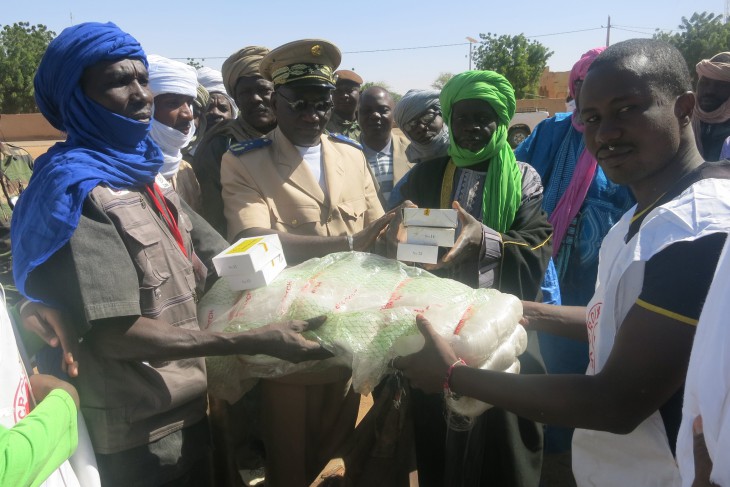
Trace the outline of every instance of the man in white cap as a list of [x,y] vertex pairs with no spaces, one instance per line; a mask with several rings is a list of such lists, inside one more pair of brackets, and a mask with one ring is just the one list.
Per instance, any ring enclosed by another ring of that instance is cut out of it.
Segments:
[[204,66],[197,69],[197,77],[198,81],[208,92],[210,96],[207,104],[203,112],[207,129],[211,129],[221,122],[236,118],[238,111],[235,103],[233,99],[226,91],[223,81],[222,73],[217,70]]
[[[260,71],[264,78],[273,82],[276,90],[270,101],[279,126],[264,137],[234,145],[223,157],[221,168],[222,194],[229,239],[275,233],[279,235],[288,262],[295,263],[334,252],[371,249],[380,233],[392,218],[392,214],[384,216],[366,160],[357,143],[341,135],[327,135],[323,132],[332,112],[331,90],[335,87],[332,72],[340,63],[340,50],[328,41],[311,39],[288,43],[272,51],[261,60]],[[266,486],[308,486],[354,429],[360,397],[349,386],[350,369],[333,367],[322,373],[299,374],[278,379],[261,381],[263,437],[266,449]]]
[[198,213],[201,208],[201,198],[199,185],[191,165],[183,160],[182,150],[191,142],[195,134],[193,103],[196,99],[198,83],[196,70],[190,65],[156,55],[149,55],[149,87],[154,97],[154,110],[150,134],[152,138],[162,150],[164,157],[164,162],[160,172],[170,182],[177,193]]

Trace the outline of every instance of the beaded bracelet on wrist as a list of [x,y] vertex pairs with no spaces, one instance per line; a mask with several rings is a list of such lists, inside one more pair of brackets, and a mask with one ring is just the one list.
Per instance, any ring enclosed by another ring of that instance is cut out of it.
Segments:
[[451,379],[454,368],[458,366],[463,366],[467,365],[463,359],[459,358],[448,368],[445,378],[443,386],[444,392],[445,397],[456,397],[459,396],[451,391]]

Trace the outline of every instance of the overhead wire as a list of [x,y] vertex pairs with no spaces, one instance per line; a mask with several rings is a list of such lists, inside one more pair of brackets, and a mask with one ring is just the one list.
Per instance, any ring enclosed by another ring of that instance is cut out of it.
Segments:
[[[427,49],[447,47],[465,46],[471,44],[468,42],[461,42],[459,43],[445,44],[418,46],[402,47],[349,51],[343,51],[343,54],[355,54],[413,50]],[[590,28],[543,34],[531,35],[525,35],[527,39],[585,32],[607,29],[603,26]],[[228,56],[201,56],[199,57],[177,57],[171,58],[178,60],[202,60],[227,59]],[[624,26],[612,25],[611,27],[620,30],[647,35],[652,35],[653,33],[644,32],[623,28],[629,26]],[[632,27],[636,29],[643,29],[639,27]],[[655,29],[658,30],[665,30],[663,29]]]

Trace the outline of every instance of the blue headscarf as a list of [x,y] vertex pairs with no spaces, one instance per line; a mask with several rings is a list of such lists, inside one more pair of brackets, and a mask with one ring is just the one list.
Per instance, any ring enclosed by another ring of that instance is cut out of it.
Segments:
[[115,189],[143,186],[154,181],[163,160],[161,151],[148,135],[150,124],[136,121],[111,112],[85,96],[80,81],[85,69],[99,62],[126,59],[139,59],[147,66],[146,56],[139,43],[112,23],[84,23],[66,29],[50,43],[42,59],[34,80],[36,102],[43,114],[55,128],[67,133],[67,141],[56,144],[36,160],[33,175],[14,208],[11,226],[14,277],[18,290],[31,300],[25,287],[28,275],[69,241],[78,224],[83,204],[89,192],[98,185],[103,184]]

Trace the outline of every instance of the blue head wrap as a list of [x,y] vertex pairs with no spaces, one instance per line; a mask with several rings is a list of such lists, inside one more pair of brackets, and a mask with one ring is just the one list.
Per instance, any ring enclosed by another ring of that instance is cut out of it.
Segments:
[[136,121],[111,112],[85,96],[80,81],[85,69],[99,62],[126,59],[139,59],[147,66],[146,56],[139,43],[112,23],[84,23],[66,29],[50,43],[42,59],[34,80],[36,102],[43,114],[55,128],[67,132],[67,140],[54,146],[36,160],[33,175],[26,190],[22,193],[13,212],[11,227],[11,240],[13,244],[13,272],[18,290],[28,298],[33,299],[26,290],[26,281],[30,272],[48,259],[70,239],[78,224],[84,200],[92,189],[101,183],[115,189],[143,186],[153,181],[163,163],[163,155],[148,135],[150,124]]

